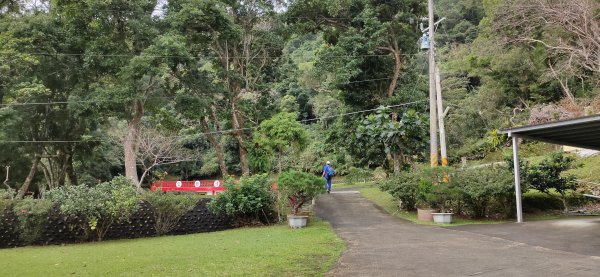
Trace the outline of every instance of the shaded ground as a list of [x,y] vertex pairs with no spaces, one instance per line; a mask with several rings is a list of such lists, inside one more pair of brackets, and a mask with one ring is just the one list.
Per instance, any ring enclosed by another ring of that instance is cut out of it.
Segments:
[[600,217],[595,216],[591,217],[583,216],[574,219],[570,219],[530,222],[526,222],[522,224],[513,223],[507,224],[501,224],[493,226],[479,225],[448,227],[450,229],[465,231],[506,239],[513,241],[520,242],[535,246],[593,256],[600,256]]
[[[591,255],[584,251],[576,252],[569,252],[559,249],[553,249],[476,233],[476,230],[462,230],[419,225],[390,216],[370,201],[351,191],[344,191],[322,196],[317,200],[316,211],[317,215],[331,222],[336,232],[347,242],[349,247],[333,270],[329,272],[329,276],[471,276],[478,275],[493,276],[555,276],[559,275],[586,276],[600,276],[600,250]],[[486,227],[492,228],[499,225],[490,225]]]

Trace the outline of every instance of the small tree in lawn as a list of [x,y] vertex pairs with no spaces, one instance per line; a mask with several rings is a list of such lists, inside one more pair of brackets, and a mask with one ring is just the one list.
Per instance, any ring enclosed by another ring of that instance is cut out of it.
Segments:
[[535,165],[526,167],[523,171],[526,182],[530,187],[547,194],[550,194],[552,189],[561,195],[561,199],[565,212],[568,208],[566,196],[567,191],[576,189],[577,185],[575,176],[571,175],[562,176],[564,171],[578,167],[574,163],[576,158],[569,156],[565,156],[561,153],[553,153],[550,157]]
[[259,130],[254,138],[256,144],[269,150],[277,155],[278,167],[278,172],[282,173],[282,160],[285,152],[291,150],[295,153],[299,153],[306,146],[308,134],[305,128],[296,119],[298,114],[294,113],[284,113],[275,114],[271,119],[263,121],[260,125]]
[[280,174],[277,179],[278,191],[287,198],[292,209],[292,214],[297,215],[303,204],[325,191],[323,179],[308,173],[293,171],[289,171]]

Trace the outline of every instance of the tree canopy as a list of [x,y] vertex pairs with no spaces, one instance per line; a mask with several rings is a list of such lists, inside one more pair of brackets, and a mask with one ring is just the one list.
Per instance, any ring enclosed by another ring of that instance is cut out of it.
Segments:
[[[427,81],[427,52],[419,50],[417,41],[426,25],[426,2],[414,0],[296,0],[292,1],[170,0],[103,0],[57,1],[44,0],[31,5],[21,1],[0,1],[0,163],[10,188],[21,189],[20,196],[70,184],[95,185],[124,174],[141,188],[167,173],[183,180],[290,170],[318,173],[326,159],[336,164],[336,172],[344,174],[357,167],[399,172],[403,165],[422,162],[427,146]],[[436,27],[437,47],[444,106],[449,108],[446,121],[450,162],[457,162],[462,157],[473,158],[503,146],[496,129],[530,123],[600,112],[598,1],[437,0],[435,19],[446,18]],[[176,163],[154,164],[143,154],[149,140],[169,146],[170,153],[185,153]]]

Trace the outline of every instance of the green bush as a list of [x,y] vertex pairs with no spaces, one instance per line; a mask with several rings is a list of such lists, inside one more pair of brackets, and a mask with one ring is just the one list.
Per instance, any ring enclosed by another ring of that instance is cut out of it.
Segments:
[[514,187],[512,181],[512,176],[506,168],[494,168],[490,167],[460,171],[452,173],[452,168],[445,167],[419,169],[407,172],[402,172],[383,183],[380,189],[389,193],[401,202],[401,208],[408,210],[413,210],[417,207],[439,208],[444,211],[452,211],[456,213],[465,213],[476,218],[486,217],[491,213],[499,213],[503,216],[511,215],[514,199]]
[[198,202],[200,195],[193,193],[177,194],[169,192],[155,191],[150,191],[145,194],[143,198],[146,201],[151,205],[154,211],[155,224],[155,228],[157,235],[164,235],[171,231],[177,224],[180,218],[186,213],[194,208]]
[[27,244],[33,243],[40,239],[47,224],[49,214],[52,208],[53,204],[51,201],[44,199],[35,199],[28,197],[14,202],[13,210],[17,217],[19,224],[18,229],[21,240]]
[[251,224],[259,221],[263,223],[268,222],[273,211],[274,197],[271,191],[271,186],[267,173],[248,177],[242,177],[238,184],[232,179],[228,179],[225,183],[226,191],[219,194],[209,203],[209,209],[213,212],[217,214],[232,216],[236,220],[237,226],[242,225]]
[[[471,169],[458,172],[451,178],[451,186],[459,190],[462,195],[462,201],[467,209],[468,214],[476,218],[481,218],[485,217],[489,214],[492,201],[496,201],[502,203],[502,207],[511,206],[514,201],[514,188],[512,176],[506,168],[502,168],[484,167],[485,168]],[[512,209],[500,211],[506,216]]]
[[421,181],[420,173],[416,171],[410,171],[408,172],[401,172],[395,176],[387,180],[380,186],[380,190],[385,191],[391,194],[396,199],[400,200],[400,208],[411,211],[416,209],[417,199],[417,195],[418,187]]
[[564,175],[563,172],[570,169],[578,167],[575,163],[575,158],[570,156],[565,156],[561,153],[552,153],[548,158],[543,160],[539,164],[530,166],[525,165],[524,176],[525,182],[532,188],[547,194],[551,194],[551,191],[557,192],[560,196],[560,200],[562,201],[564,210],[567,211],[568,209],[567,191],[574,191],[577,187],[576,178],[572,175]]
[[6,209],[11,207],[12,205],[15,194],[16,194],[14,190],[10,189],[11,190],[1,189],[0,190],[0,214]]
[[104,236],[113,223],[125,221],[139,208],[139,199],[135,186],[131,180],[123,176],[119,176],[108,182],[103,183],[93,187],[88,187],[84,185],[76,186],[65,186],[50,190],[47,194],[47,198],[60,205],[60,210],[66,215],[85,219],[78,227],[82,229],[87,239],[90,231],[95,231],[99,242]]
[[425,200],[429,207],[442,210],[440,212],[448,212],[455,211],[454,207],[456,207],[457,203],[461,201],[461,191],[458,189],[450,185],[445,183],[440,183],[442,184],[433,185],[425,195]]
[[561,200],[555,195],[543,193],[535,190],[530,190],[527,192],[522,194],[522,198],[523,212],[535,212],[553,210],[561,210],[563,207]]
[[292,208],[292,213],[296,215],[303,204],[310,200],[314,197],[324,192],[325,192],[325,183],[324,179],[308,173],[295,171],[288,171],[279,175],[277,180],[278,190],[283,196],[289,200],[289,203]]
[[365,182],[373,178],[374,177],[373,172],[368,169],[359,168],[351,167],[348,172],[348,173],[345,177],[345,179],[346,183],[350,183]]

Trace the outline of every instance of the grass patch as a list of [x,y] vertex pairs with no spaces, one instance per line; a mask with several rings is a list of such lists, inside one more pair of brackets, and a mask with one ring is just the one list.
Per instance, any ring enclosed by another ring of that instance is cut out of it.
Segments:
[[591,182],[600,183],[600,154],[595,156],[582,158],[577,159],[576,163],[580,163],[582,166],[579,168],[573,169],[566,171],[567,174],[571,174],[575,175],[579,179]]
[[375,187],[376,185],[377,184],[373,181],[368,181],[368,182],[348,183],[337,183],[339,184],[333,183],[332,185],[332,189],[334,190],[338,189],[357,188],[355,189],[364,188]]
[[367,187],[359,190],[363,196],[383,208],[387,212],[392,215],[418,224],[442,226],[453,226],[473,224],[495,224],[509,222],[504,220],[470,219],[466,219],[454,217],[454,222],[451,224],[436,224],[432,222],[417,220],[416,212],[412,212],[401,210],[397,205],[397,201],[389,193],[381,191],[378,187]]
[[112,241],[62,246],[30,247],[0,250],[0,260],[5,261],[1,269],[4,274],[18,276],[150,276],[307,276],[322,275],[329,270],[345,248],[343,241],[336,236],[328,223],[315,219],[311,219],[310,227],[294,230],[282,225],[259,228],[247,228],[211,233]]

